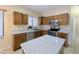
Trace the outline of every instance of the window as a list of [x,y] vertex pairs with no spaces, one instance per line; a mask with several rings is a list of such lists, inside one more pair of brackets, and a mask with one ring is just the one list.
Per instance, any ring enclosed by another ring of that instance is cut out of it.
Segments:
[[39,17],[29,16],[28,25],[34,26],[32,27],[38,26],[38,18]]
[[38,17],[34,17],[33,20],[33,26],[38,26]]
[[3,11],[0,11],[0,38],[4,37],[3,36],[3,19],[4,21],[3,17],[4,19],[4,15]]
[[28,25],[32,26],[33,25],[32,22],[33,22],[32,19],[34,17],[30,16],[28,18]]

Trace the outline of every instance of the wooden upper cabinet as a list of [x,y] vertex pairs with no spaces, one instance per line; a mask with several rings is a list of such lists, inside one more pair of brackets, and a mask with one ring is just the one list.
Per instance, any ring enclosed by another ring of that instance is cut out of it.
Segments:
[[48,25],[49,23],[49,19],[46,17],[45,16],[42,20],[42,25]]
[[55,15],[57,16],[53,16],[53,20],[59,20],[59,15]]
[[49,25],[49,21],[52,20],[57,20],[58,18],[60,25],[68,25],[69,21],[69,17],[68,13],[64,13],[66,14],[62,14],[51,16],[45,17],[41,17],[41,25]]
[[67,25],[69,21],[69,17],[68,14],[61,14],[60,16],[59,14],[59,19],[60,25]]
[[57,20],[58,18],[60,25],[68,25],[69,20],[69,16],[68,13],[63,14],[57,15],[56,15],[48,17],[52,20]]
[[19,24],[20,26],[22,23],[22,14],[17,12],[14,12],[14,24],[17,25]]
[[27,14],[23,14],[22,18],[23,16],[23,19],[22,24],[27,25],[28,23],[28,15]]
[[14,12],[14,24],[17,25],[27,25],[28,23],[28,15],[27,14],[23,14],[18,12]]
[[42,25],[42,17],[38,17],[38,24],[41,25]]
[[46,18],[49,20],[53,20],[54,18],[54,16],[50,16]]

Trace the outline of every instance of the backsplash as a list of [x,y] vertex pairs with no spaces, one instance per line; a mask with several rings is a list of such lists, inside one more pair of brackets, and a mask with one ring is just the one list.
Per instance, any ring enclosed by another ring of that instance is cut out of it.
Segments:
[[50,25],[42,25],[41,28],[42,26],[42,30],[49,30],[50,29]]
[[23,31],[27,30],[28,26],[29,25],[17,25],[12,28],[12,33],[15,32]]
[[[12,28],[12,33],[24,32],[28,31],[28,25],[17,25]],[[39,25],[41,26],[33,27],[33,29],[38,29],[45,30],[49,30],[50,29],[50,25]],[[60,26],[60,29],[64,29],[67,28],[65,29],[69,28],[68,25],[67,25]]]

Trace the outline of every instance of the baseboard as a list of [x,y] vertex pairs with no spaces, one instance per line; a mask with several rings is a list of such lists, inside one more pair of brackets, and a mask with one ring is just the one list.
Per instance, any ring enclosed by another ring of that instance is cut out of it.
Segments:
[[10,46],[8,46],[4,48],[0,48],[0,51],[2,51],[9,48],[12,48],[11,44]]

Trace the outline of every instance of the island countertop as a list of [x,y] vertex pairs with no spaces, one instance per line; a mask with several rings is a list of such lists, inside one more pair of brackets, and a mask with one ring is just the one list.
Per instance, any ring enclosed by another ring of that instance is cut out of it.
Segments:
[[45,36],[42,36],[38,38],[25,42],[21,44],[21,46],[24,51],[24,53],[31,54],[58,54],[63,45],[65,40],[61,38],[56,37],[48,35],[43,35]]

